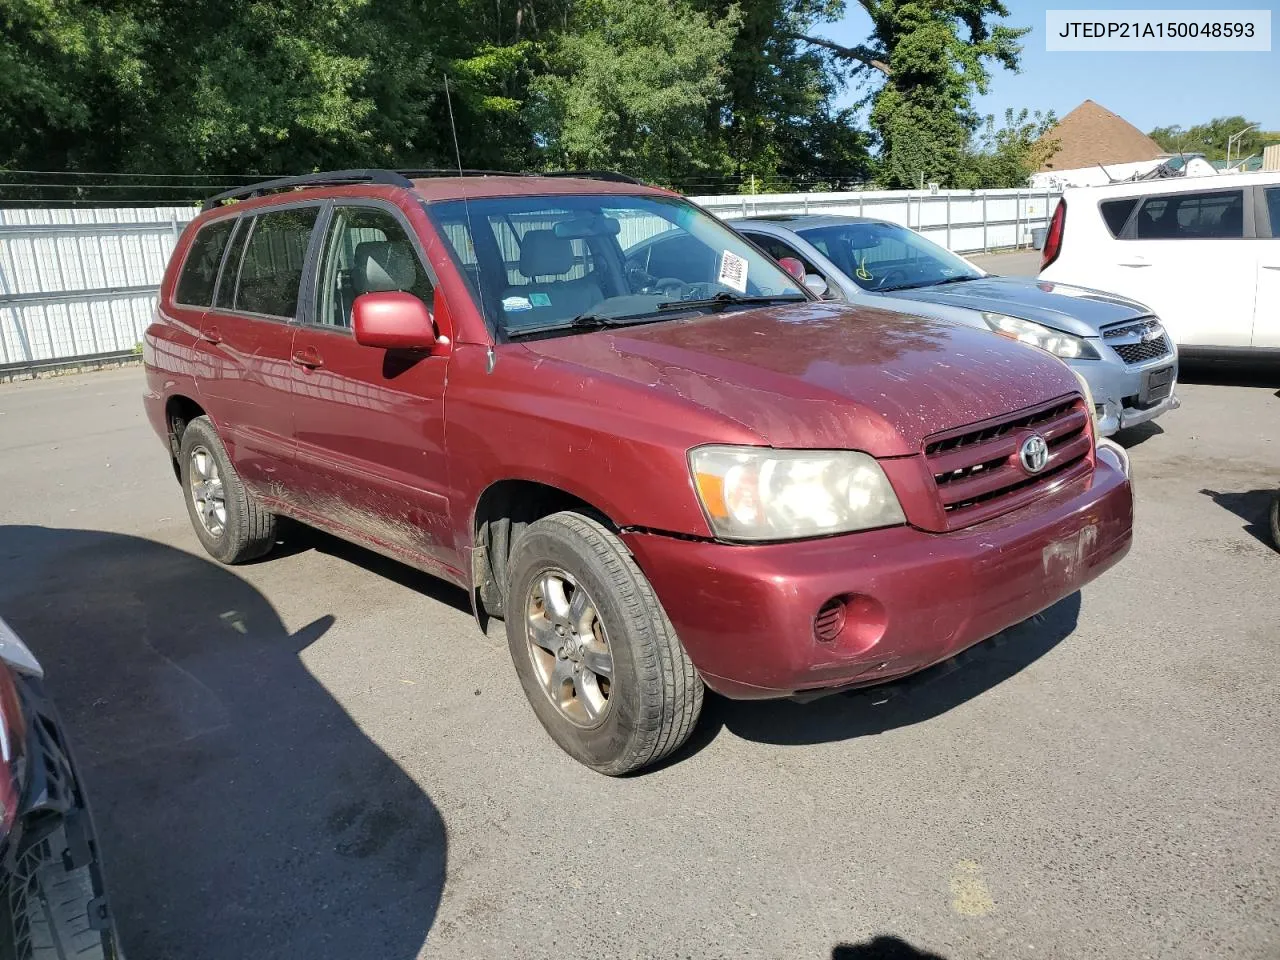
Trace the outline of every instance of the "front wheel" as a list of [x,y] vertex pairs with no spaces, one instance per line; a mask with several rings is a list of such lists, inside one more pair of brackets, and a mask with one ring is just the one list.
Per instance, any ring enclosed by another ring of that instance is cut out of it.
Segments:
[[505,622],[511,656],[524,690],[540,722],[564,751],[598,772],[615,776],[641,769],[672,753],[690,736],[700,713],[704,691],[702,682],[645,577],[619,539],[601,523],[577,513],[561,512],[531,523],[515,545],[508,563],[509,579]]

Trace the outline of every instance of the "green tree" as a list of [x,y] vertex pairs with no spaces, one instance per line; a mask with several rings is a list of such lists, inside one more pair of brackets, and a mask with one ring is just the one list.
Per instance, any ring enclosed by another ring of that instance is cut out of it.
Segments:
[[1232,142],[1232,159],[1244,158],[1261,152],[1268,142],[1266,135],[1241,115],[1217,118],[1185,129],[1178,125],[1156,128],[1148,135],[1165,150],[1172,153],[1203,154],[1207,160],[1225,160],[1229,137],[1246,130],[1238,139]]
[[538,142],[544,144],[548,163],[569,168],[595,168],[615,166],[656,182],[672,184],[717,167],[717,157],[709,153],[704,133],[707,107],[723,91],[724,63],[741,15],[735,7],[717,20],[679,0],[652,0],[643,4],[625,0],[588,0],[575,10],[567,28],[549,40],[545,55],[547,72],[533,79],[529,112]]
[[1019,40],[1030,28],[1012,28],[999,22],[1010,15],[1002,0],[858,0],[874,24],[867,42],[851,48],[802,32],[798,38],[827,51],[864,80],[877,76],[882,84],[872,97],[871,121],[880,141],[880,179],[887,187],[911,187],[930,180],[952,184],[964,164],[966,147],[981,121],[972,106],[973,95],[987,92],[992,64],[1017,71],[1021,50]]
[[955,186],[972,189],[1025,187],[1030,176],[1039,169],[1060,147],[1059,140],[1043,140],[1043,135],[1057,123],[1055,114],[1037,111],[1033,114],[1026,109],[1016,112],[1010,108],[1005,111],[1003,124],[997,126],[994,115],[988,115],[984,124],[974,135],[954,178]]

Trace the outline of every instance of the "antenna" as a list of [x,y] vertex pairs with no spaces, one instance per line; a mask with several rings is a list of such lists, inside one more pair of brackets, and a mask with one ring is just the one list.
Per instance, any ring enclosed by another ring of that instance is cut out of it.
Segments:
[[[484,301],[484,280],[480,266],[479,246],[476,242],[473,221],[470,213],[468,192],[462,165],[449,84],[447,73],[443,73],[443,79],[451,131],[455,152],[455,157],[459,174],[468,232],[476,259],[476,285],[482,317],[488,324],[488,319]],[[495,364],[495,354],[490,344],[487,354],[486,371],[491,373]]]

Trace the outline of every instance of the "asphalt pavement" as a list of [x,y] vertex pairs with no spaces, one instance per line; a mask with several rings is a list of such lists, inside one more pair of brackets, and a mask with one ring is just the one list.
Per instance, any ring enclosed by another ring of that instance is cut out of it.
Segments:
[[1280,554],[1265,542],[1264,510],[1280,479],[1280,374],[1181,386],[1184,407],[1128,439],[1137,481],[1137,529],[1129,558],[1080,593],[981,648],[963,667],[899,695],[838,696],[812,703],[733,703],[712,697],[691,743],[671,763],[645,775],[611,781],[575,763],[549,742],[523,699],[500,634],[479,635],[460,591],[322,535],[289,527],[274,558],[230,570],[202,554],[162,447],[142,417],[140,369],[0,385],[0,610],[42,659],[72,735],[97,817],[117,921],[130,960],[317,960],[528,957],[1011,958],[1280,957],[1280,723],[1275,676],[1280,629]]

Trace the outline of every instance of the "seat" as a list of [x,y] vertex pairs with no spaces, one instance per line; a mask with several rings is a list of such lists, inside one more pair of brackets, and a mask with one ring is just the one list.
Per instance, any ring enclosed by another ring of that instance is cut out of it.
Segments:
[[574,279],[549,279],[567,275],[575,266],[572,242],[569,238],[559,237],[550,229],[535,229],[525,232],[521,242],[519,273],[529,280],[528,284],[508,286],[502,294],[502,307],[509,326],[523,326],[571,318],[592,309],[604,299],[603,290],[590,275]]

